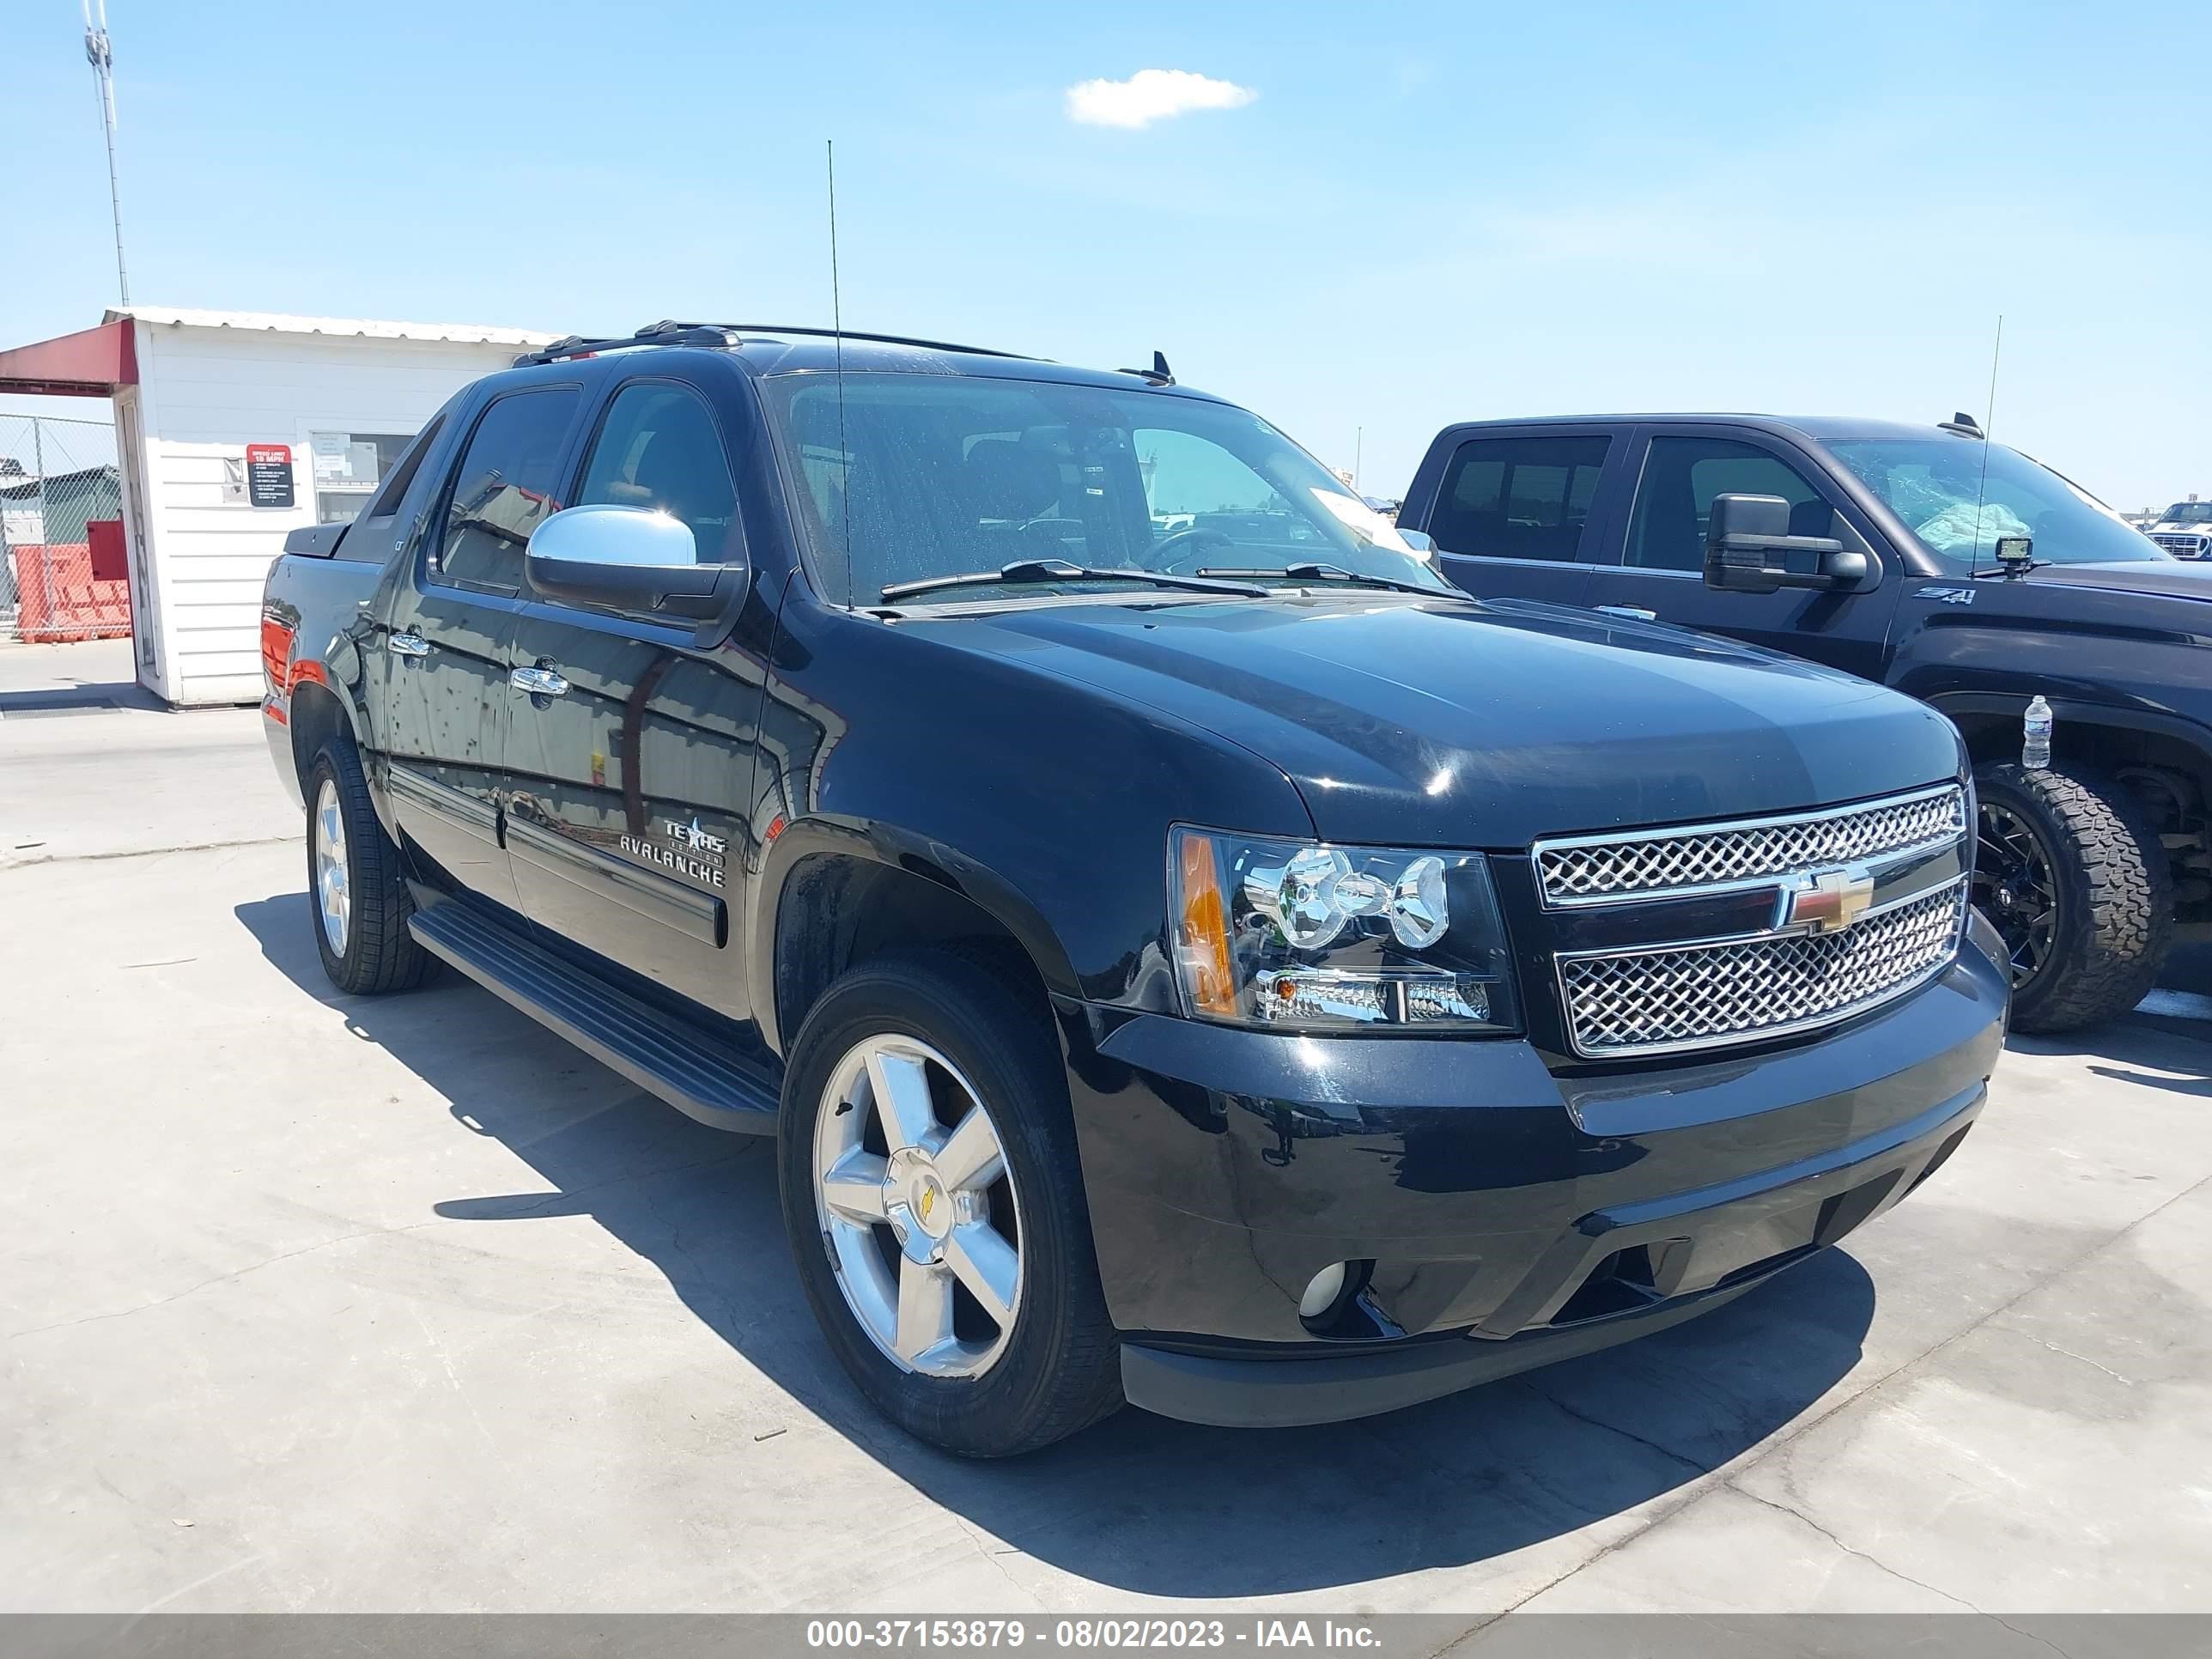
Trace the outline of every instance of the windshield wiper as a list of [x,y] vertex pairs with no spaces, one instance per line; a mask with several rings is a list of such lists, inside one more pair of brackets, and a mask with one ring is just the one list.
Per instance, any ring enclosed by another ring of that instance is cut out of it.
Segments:
[[1276,569],[1201,568],[1196,574],[1204,578],[1258,580],[1289,579],[1304,581],[1328,581],[1380,587],[1429,596],[1448,596],[1456,590],[1430,586],[1376,574],[1353,572],[1339,566],[1316,562],[1305,562]]
[[1017,561],[996,569],[927,578],[887,585],[879,594],[881,602],[891,602],[929,592],[961,586],[1048,583],[1076,580],[1126,580],[1159,587],[1263,598],[1267,590],[1247,584],[1168,574],[1134,568],[1110,568],[1082,567],[1063,560],[1040,558]]

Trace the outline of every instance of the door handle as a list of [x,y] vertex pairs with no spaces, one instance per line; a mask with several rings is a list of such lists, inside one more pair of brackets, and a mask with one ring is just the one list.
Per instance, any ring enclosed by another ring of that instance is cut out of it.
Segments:
[[554,669],[542,665],[514,668],[509,675],[511,686],[536,696],[553,697],[565,695],[569,689],[569,682]]
[[1598,611],[1626,619],[1647,622],[1656,622],[1659,620],[1656,611],[1645,608],[1628,605],[1601,605],[1593,608]]
[[429,643],[419,635],[410,632],[393,633],[387,636],[387,649],[393,655],[409,659],[420,659],[428,656],[431,648]]

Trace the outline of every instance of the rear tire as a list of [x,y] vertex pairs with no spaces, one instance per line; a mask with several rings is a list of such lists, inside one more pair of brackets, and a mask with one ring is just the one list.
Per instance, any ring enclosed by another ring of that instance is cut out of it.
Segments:
[[[1080,1431],[1121,1405],[1118,1343],[1101,1291],[1064,1077],[1048,1023],[982,966],[931,951],[876,959],[838,979],[808,1013],[791,1051],[778,1141],[781,1208],[804,1289],[833,1351],[860,1389],[884,1415],[921,1440],[961,1455],[998,1458],[1036,1449]],[[996,1162],[962,1155],[955,1134],[980,1110]],[[1005,1274],[992,1302],[969,1289],[986,1254]],[[880,1092],[887,1090],[914,1115],[887,1126]],[[920,1324],[941,1321],[915,1342],[907,1324],[910,1297]],[[988,1248],[968,1250],[957,1236]]]
[[355,994],[374,994],[415,988],[432,976],[437,961],[412,938],[406,924],[415,908],[401,872],[400,852],[374,812],[358,756],[349,743],[334,740],[318,751],[305,783],[307,813],[307,857],[311,921],[325,973],[337,989]]
[[2149,992],[2166,958],[2173,910],[2170,870],[2159,834],[2145,807],[2118,781],[2093,769],[2070,764],[2033,770],[2011,763],[1978,768],[1976,783],[1980,805],[1973,898],[2013,951],[2014,1028],[2028,1033],[2059,1033],[2094,1025],[2130,1011]]

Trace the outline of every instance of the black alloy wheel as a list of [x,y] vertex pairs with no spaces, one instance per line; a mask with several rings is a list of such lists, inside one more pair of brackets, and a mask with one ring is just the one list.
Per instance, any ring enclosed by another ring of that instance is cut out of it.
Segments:
[[1985,799],[1979,803],[1972,901],[1996,929],[2009,954],[2012,980],[2016,991],[2028,985],[2051,965],[2059,933],[2063,900],[2051,852],[2024,816],[1999,803]]

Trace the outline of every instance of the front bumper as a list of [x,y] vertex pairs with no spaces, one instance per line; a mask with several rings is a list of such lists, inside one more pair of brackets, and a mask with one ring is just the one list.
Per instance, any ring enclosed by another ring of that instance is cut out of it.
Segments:
[[[1700,1063],[1553,1072],[1527,1042],[1292,1037],[1146,1015],[1115,1021],[1075,1004],[1062,1007],[1061,1026],[1102,1279],[1124,1347],[1124,1389],[1134,1404],[1195,1421],[1257,1425],[1328,1421],[1386,1410],[1620,1341],[1714,1308],[1882,1212],[1946,1158],[1972,1126],[2003,1038],[2008,990],[2000,948],[1978,921],[1955,963],[1923,989],[1812,1042]],[[1334,1261],[1360,1262],[1366,1288],[1321,1337],[1300,1318],[1297,1304],[1313,1275]]]

